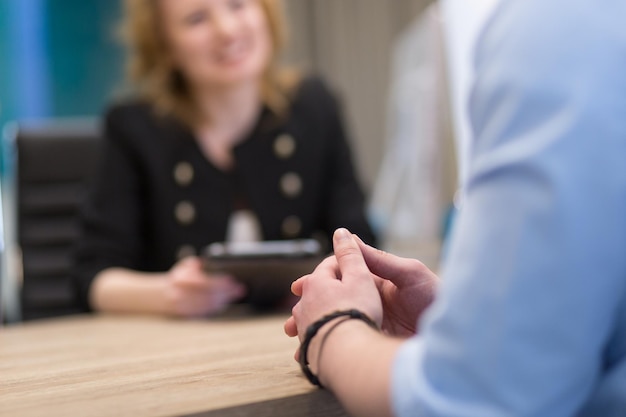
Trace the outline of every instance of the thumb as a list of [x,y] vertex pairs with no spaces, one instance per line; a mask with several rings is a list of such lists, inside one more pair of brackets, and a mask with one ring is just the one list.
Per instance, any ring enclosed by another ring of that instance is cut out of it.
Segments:
[[337,260],[342,277],[342,281],[347,282],[363,276],[369,276],[369,270],[366,264],[358,244],[351,233],[346,228],[338,228],[333,235],[333,243],[334,253]]

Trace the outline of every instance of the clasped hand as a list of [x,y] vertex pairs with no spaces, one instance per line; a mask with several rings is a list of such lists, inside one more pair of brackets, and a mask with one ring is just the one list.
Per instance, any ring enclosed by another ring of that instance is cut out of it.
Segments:
[[308,326],[326,314],[339,310],[358,309],[372,318],[387,335],[402,337],[407,337],[416,333],[417,320],[423,311],[433,300],[439,278],[423,264],[417,260],[398,257],[371,247],[345,229],[338,229],[333,236],[334,255],[327,258],[310,274],[300,278],[292,284],[292,292],[301,299],[292,309],[292,315],[286,322],[284,328],[287,335],[291,337],[298,336],[302,340]]

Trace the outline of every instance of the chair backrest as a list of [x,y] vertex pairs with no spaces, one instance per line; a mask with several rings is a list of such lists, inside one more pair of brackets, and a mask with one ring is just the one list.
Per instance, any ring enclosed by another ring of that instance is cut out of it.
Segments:
[[101,141],[98,122],[94,119],[72,119],[41,122],[19,125],[15,130],[16,215],[17,219],[16,241],[21,251],[22,267],[21,305],[22,319],[26,320],[74,313],[79,310],[70,273],[72,265],[72,249],[79,232],[79,212],[89,180],[97,163]]

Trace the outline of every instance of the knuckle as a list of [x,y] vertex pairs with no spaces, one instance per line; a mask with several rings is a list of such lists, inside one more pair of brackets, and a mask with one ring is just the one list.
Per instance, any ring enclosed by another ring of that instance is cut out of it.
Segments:
[[341,258],[359,256],[361,255],[361,251],[357,247],[349,246],[344,248],[338,253],[336,253],[336,256]]
[[422,270],[425,268],[425,265],[420,261],[416,259],[409,259],[407,263],[407,266],[413,270],[421,271]]

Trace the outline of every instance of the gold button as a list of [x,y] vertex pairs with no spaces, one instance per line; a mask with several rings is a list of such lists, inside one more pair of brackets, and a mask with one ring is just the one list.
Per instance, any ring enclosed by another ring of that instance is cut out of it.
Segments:
[[292,238],[298,236],[301,231],[302,227],[302,223],[298,216],[293,215],[287,217],[283,220],[281,228],[284,236]]
[[291,135],[287,134],[280,134],[274,142],[274,151],[276,156],[282,159],[286,159],[292,156],[296,148],[296,143],[294,139]]
[[187,225],[191,224],[195,220],[196,212],[194,205],[188,201],[181,201],[176,205],[175,210],[175,216],[177,220],[180,224]]
[[175,167],[173,172],[174,178],[177,184],[181,186],[188,186],[192,181],[194,177],[194,170],[192,165],[188,162],[178,162]]
[[302,188],[302,181],[299,175],[292,172],[290,172],[283,175],[280,180],[280,184],[281,190],[285,196],[289,198],[294,198],[301,194]]
[[176,253],[176,256],[178,260],[188,257],[197,255],[195,248],[191,245],[183,245],[178,248],[178,249]]

